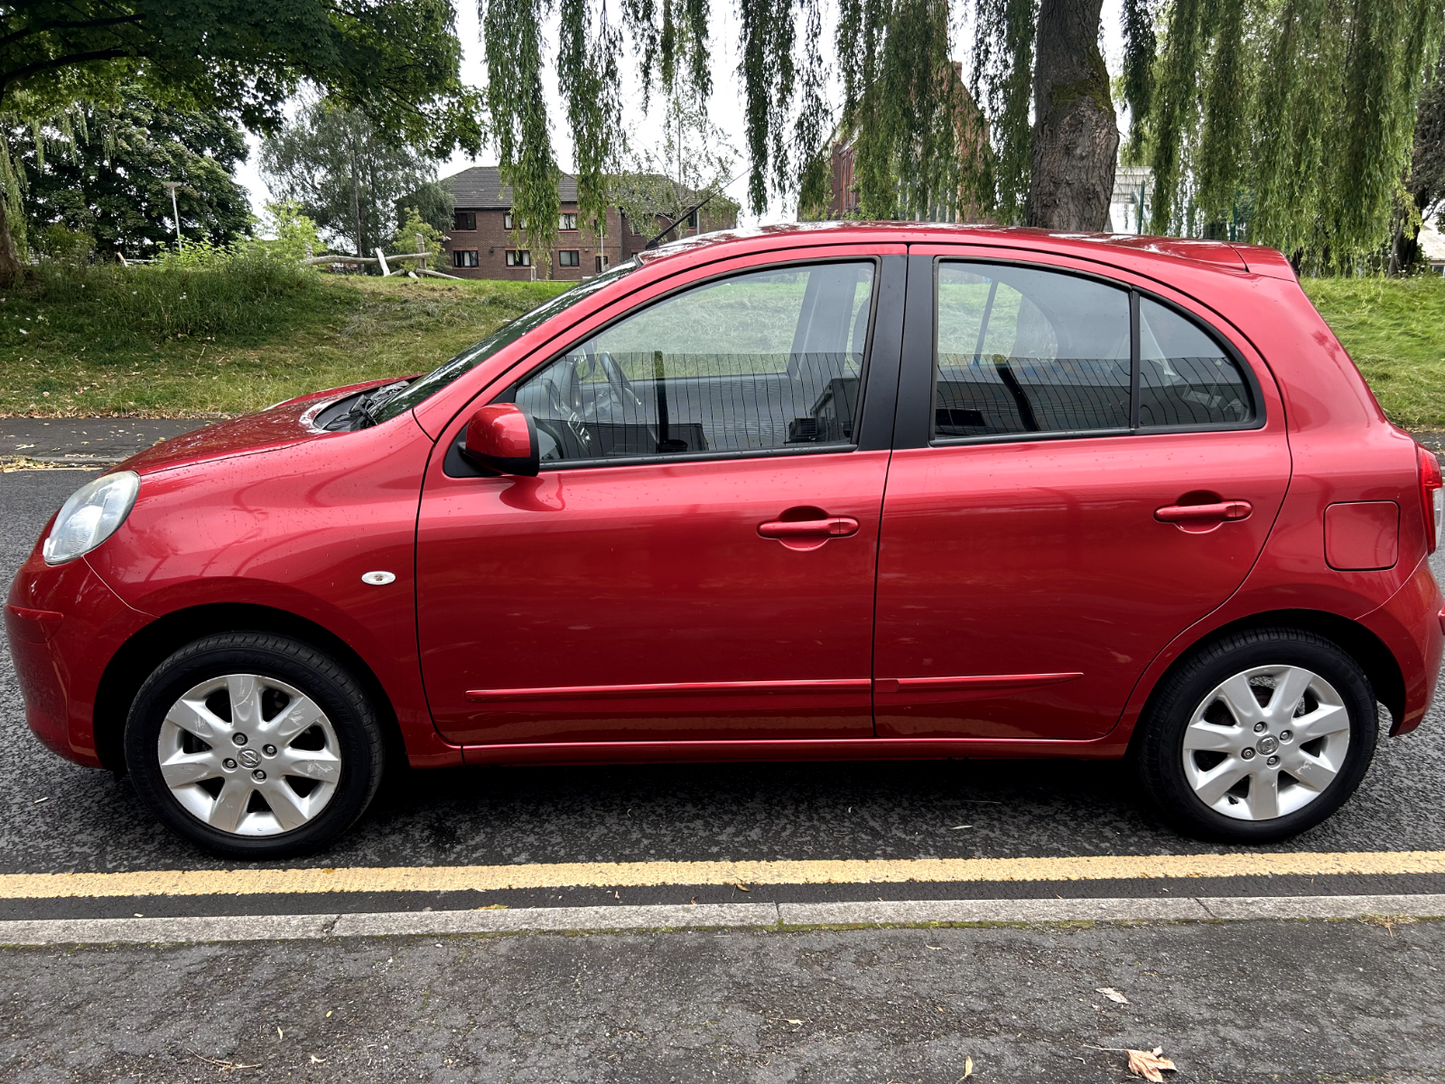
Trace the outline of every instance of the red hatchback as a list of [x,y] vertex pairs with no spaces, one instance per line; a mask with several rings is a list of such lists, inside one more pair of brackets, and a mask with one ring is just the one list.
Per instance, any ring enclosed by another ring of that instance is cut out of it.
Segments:
[[1442,650],[1441,597],[1427,563],[1439,530],[1441,475],[1436,459],[1390,423],[1276,251],[1217,243],[900,224],[848,225],[717,235],[656,250],[570,290],[423,377],[319,392],[157,447],[83,486],[58,513],[12,585],[5,618],[32,728],[51,749],[79,763],[128,769],[143,800],[174,831],[219,854],[270,858],[325,844],[361,816],[393,756],[415,765],[767,758],[1134,757],[1146,790],[1185,831],[1233,841],[1275,841],[1320,822],[1352,793],[1372,759],[1380,701],[1397,735],[1418,726],[1432,694]]

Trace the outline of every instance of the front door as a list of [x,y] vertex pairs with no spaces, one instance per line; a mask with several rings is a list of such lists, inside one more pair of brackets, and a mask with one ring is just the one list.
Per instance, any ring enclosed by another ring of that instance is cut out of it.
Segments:
[[913,256],[899,419],[900,443],[890,470],[880,546],[876,705],[879,736],[1090,739],[1110,731],[1142,670],[1173,637],[1223,602],[1243,580],[1262,548],[1285,492],[1290,466],[1278,398],[1250,372],[1241,353],[1187,312],[1163,299],[1061,268]]
[[463,476],[434,468],[424,489],[418,536],[419,625],[423,672],[433,717],[447,739],[463,743],[845,737],[871,737],[870,662],[877,536],[888,457],[888,432],[866,435],[868,412],[891,429],[900,318],[869,347],[882,272],[903,275],[902,255],[767,268],[711,278],[632,312],[520,378],[504,395],[534,417],[544,464],[539,478]]

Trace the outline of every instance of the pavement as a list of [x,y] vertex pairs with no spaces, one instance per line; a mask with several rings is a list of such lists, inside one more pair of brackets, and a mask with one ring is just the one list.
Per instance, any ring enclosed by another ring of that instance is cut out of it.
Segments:
[[[178,842],[151,821],[127,781],[57,760],[27,734],[8,653],[0,661],[0,937],[0,1045],[0,1076],[19,1081],[278,1079],[318,1080],[850,1080],[959,1083],[971,1057],[976,1080],[1128,1080],[1122,1049],[1163,1047],[1184,1080],[1445,1080],[1441,965],[1445,907],[1445,722],[1435,708],[1417,733],[1385,742],[1355,798],[1323,826],[1274,848],[1225,848],[1180,838],[1139,801],[1122,766],[1064,761],[490,768],[412,773],[391,781],[360,825],[325,854],[303,862],[231,868]],[[0,475],[0,574],[8,581],[48,517],[86,474],[46,469]]]

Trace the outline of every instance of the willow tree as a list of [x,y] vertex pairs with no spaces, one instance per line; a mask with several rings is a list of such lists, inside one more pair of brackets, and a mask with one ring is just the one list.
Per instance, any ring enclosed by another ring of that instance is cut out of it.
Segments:
[[[1151,231],[1223,233],[1226,228],[1243,229],[1248,240],[1279,248],[1314,270],[1355,268],[1387,243],[1405,191],[1417,105],[1439,54],[1445,11],[1439,0],[1171,0],[1159,14],[1165,34],[1159,47],[1137,35],[1126,43],[1131,58],[1153,58],[1152,77],[1130,89],[1130,107],[1144,125],[1135,148],[1154,170]],[[1237,214],[1241,199],[1249,205],[1248,214]]]

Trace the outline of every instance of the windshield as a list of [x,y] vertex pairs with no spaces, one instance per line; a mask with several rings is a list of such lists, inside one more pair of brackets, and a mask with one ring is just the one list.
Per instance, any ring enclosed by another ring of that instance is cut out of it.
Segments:
[[634,258],[568,290],[498,329],[491,335],[412,383],[404,390],[374,410],[373,416],[378,423],[391,419],[412,408],[538,326],[564,310],[585,299],[638,267],[638,261]]

